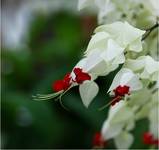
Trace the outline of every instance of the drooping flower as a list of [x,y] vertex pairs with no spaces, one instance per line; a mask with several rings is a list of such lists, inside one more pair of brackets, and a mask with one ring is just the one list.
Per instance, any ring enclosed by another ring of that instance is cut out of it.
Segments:
[[76,64],[71,74],[72,80],[74,85],[79,85],[79,90],[82,101],[85,107],[88,107],[94,98],[97,94],[99,90],[99,89],[98,85],[94,82],[94,80],[96,77],[97,76],[89,72],[89,68],[86,67],[86,62],[87,58],[85,58],[83,59]]
[[121,100],[124,99],[125,94],[126,95],[130,95],[132,93],[130,92],[136,91],[142,88],[142,84],[138,77],[129,69],[125,68],[122,68],[116,75],[108,91],[114,98],[112,101],[112,105],[114,105]]
[[108,117],[104,123],[103,122],[102,130],[101,132],[104,139],[104,140],[108,140],[114,138],[117,148],[129,148],[131,145],[133,141],[133,138],[131,134],[127,132],[133,129],[135,125],[134,124],[134,117],[135,115],[132,108],[127,105],[126,101],[121,101],[118,103],[119,104],[112,107],[111,106],[108,115]]

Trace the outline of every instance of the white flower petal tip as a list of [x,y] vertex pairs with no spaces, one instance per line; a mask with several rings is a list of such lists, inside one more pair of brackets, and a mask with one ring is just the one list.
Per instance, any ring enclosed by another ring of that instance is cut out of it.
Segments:
[[133,136],[131,136],[133,135],[125,131],[124,131],[116,137],[114,138],[116,147],[119,149],[126,149],[130,148],[130,147],[132,144],[134,140]]
[[83,103],[85,107],[87,107],[88,109],[88,107],[92,101],[93,99],[97,94],[99,90],[98,85],[93,81],[85,81],[84,83],[79,86],[80,95]]

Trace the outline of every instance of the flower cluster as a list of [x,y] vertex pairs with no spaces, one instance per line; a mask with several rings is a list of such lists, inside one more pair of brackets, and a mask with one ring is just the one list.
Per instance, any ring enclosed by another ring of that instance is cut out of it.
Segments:
[[[159,101],[158,97],[159,91],[159,62],[154,59],[149,53],[146,53],[143,47],[144,40],[154,27],[158,27],[158,23],[153,27],[146,31],[137,28],[126,22],[117,21],[110,24],[105,24],[97,27],[94,31],[94,33],[89,42],[86,50],[83,55],[83,58],[76,64],[71,73],[66,74],[62,80],[58,80],[53,83],[53,89],[56,93],[45,95],[38,95],[33,98],[36,100],[42,100],[54,98],[58,96],[61,96],[71,88],[75,86],[79,86],[79,92],[83,103],[85,107],[89,106],[94,98],[98,94],[99,88],[95,81],[100,76],[105,76],[116,69],[121,66],[120,70],[115,76],[109,89],[107,92],[110,97],[110,107],[107,119],[104,122],[100,133],[96,133],[93,141],[93,145],[98,148],[104,148],[106,142],[110,139],[114,139],[116,147],[122,149],[129,148],[132,144],[134,140],[133,134],[131,132],[134,128],[136,124],[136,121],[146,118],[150,121],[149,129],[149,133],[144,134],[144,143],[147,144],[158,145],[158,138],[157,131],[159,130],[158,125],[157,111],[159,107]],[[99,14],[100,19],[116,8],[116,0],[112,2],[108,0],[105,1],[106,5],[102,5],[103,0],[94,0],[92,1],[102,10]],[[92,0],[83,0],[79,0],[79,9],[83,8],[91,4]],[[135,1],[135,5],[139,2]]]

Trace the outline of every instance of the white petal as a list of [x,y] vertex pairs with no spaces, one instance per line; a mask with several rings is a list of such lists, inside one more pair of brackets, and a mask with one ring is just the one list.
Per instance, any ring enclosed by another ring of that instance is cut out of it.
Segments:
[[114,78],[112,83],[108,91],[108,92],[111,91],[121,84],[121,82],[120,81],[123,75],[123,74],[131,72],[131,70],[126,68],[122,68],[116,75]]
[[142,88],[142,84],[138,77],[136,77],[138,76],[134,74],[130,69],[126,68],[122,68],[116,75],[108,91],[108,92],[111,91],[117,87],[117,86],[122,85],[126,85],[130,87],[130,91],[133,91],[138,90]]
[[131,118],[132,120],[134,115],[131,109],[127,107],[126,103],[125,101],[121,101],[117,104],[119,105],[116,105],[110,108],[107,120],[104,123],[102,129],[102,133],[103,137],[107,140],[111,138],[113,138],[120,134],[122,131],[124,126],[128,123]]
[[95,82],[91,81],[85,81],[84,83],[79,86],[79,90],[82,101],[86,108],[87,107],[88,107],[90,103],[91,103],[93,99],[97,94],[99,90],[98,86]]
[[145,31],[138,29],[132,26],[126,22],[125,23],[121,22],[116,22],[111,24],[105,25],[103,25],[96,28],[95,32],[100,32],[104,31],[110,34],[113,38],[114,39],[118,42],[121,46],[126,48],[127,46],[142,36],[145,32]]
[[130,91],[135,91],[141,89],[143,86],[141,82],[137,76],[135,74],[127,83],[128,86],[130,86]]
[[112,126],[114,124],[118,124],[124,122],[122,123],[129,121],[127,120],[132,120],[134,118],[134,114],[132,109],[129,107],[125,105],[125,107],[121,107],[123,108],[119,110],[117,114],[118,115],[116,115],[112,118],[111,122]]
[[126,105],[125,101],[121,101],[117,104],[119,105],[115,105],[111,107],[110,106],[109,115],[109,119],[111,119],[115,117],[121,109],[124,109],[122,108],[126,106]]
[[132,118],[128,123],[126,127],[125,128],[126,131],[130,131],[130,130],[134,129],[135,125],[135,122]]
[[136,71],[140,70],[144,67],[145,63],[145,60],[146,56],[142,56],[137,59],[127,59],[125,63],[125,67],[130,69],[134,71]]
[[123,64],[125,62],[125,58],[124,53],[122,53],[112,61],[112,64]]
[[100,63],[104,60],[100,57],[100,51],[97,49],[96,49],[90,53],[87,57],[87,58],[86,62],[84,66],[84,70],[87,70],[85,71],[89,72],[93,69],[97,67],[99,63]]
[[136,105],[140,107],[141,106],[146,104],[144,103],[147,103],[149,101],[151,94],[150,90],[146,89],[148,88],[144,88],[131,94],[130,97],[131,101],[130,99],[129,104],[131,107]]
[[110,124],[109,120],[106,120],[103,125],[102,130],[102,135],[105,140],[108,140],[115,137],[119,134],[120,134],[120,133],[122,130],[124,126],[124,124],[123,123],[119,124],[110,125]]
[[134,75],[131,70],[127,70],[127,72],[123,73],[120,79],[120,85],[128,85],[128,83],[133,77],[134,79]]
[[101,54],[101,56],[106,62],[110,61],[115,58],[119,56],[118,55],[122,54],[122,53],[124,50],[124,48],[120,47],[114,40],[110,39],[108,41],[108,45],[104,52]]
[[83,68],[86,62],[87,58],[84,58],[78,62],[75,66],[74,68]]
[[119,149],[125,149],[130,148],[130,147],[132,144],[134,140],[133,136],[131,136],[133,135],[125,131],[124,131],[116,137],[114,138],[116,147]]
[[145,64],[146,62],[145,66],[146,64],[145,68],[148,73],[151,74],[156,71],[159,70],[159,62],[155,61],[152,57],[148,56],[147,55],[146,60]]
[[140,37],[134,41],[130,44],[128,48],[130,51],[141,52],[142,50],[142,44],[141,37]]
[[107,41],[110,36],[105,32],[99,32],[94,35],[92,37],[89,43],[86,51],[85,54],[88,55],[90,51],[94,50],[95,49],[100,49],[100,51],[104,50],[105,49],[107,45]]

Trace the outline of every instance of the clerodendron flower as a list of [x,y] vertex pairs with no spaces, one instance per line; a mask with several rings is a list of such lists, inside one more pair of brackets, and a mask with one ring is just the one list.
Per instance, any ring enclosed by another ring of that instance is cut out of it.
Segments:
[[[95,134],[93,145],[98,148],[104,148],[106,140],[113,139],[117,148],[121,149],[130,147],[135,139],[130,131],[132,131],[135,127],[136,121],[146,118],[149,120],[149,132],[143,135],[145,144],[158,145],[158,135],[157,135],[159,128],[157,114],[159,107],[159,97],[158,99],[159,91],[159,74],[159,62],[154,59],[154,58],[144,51],[143,42],[149,35],[151,31],[159,26],[157,23],[147,30],[142,30],[135,27],[128,23],[127,21],[133,19],[128,12],[128,18],[123,21],[118,21],[108,24],[104,24],[97,27],[94,31],[83,57],[75,66],[70,73],[66,74],[62,80],[55,81],[52,86],[54,93],[34,96],[34,100],[45,100],[55,98],[61,98],[67,91],[75,86],[79,86],[79,92],[83,103],[85,107],[88,107],[99,91],[99,87],[95,81],[99,76],[105,76],[117,69],[120,65],[121,67],[119,71],[115,76],[109,89],[107,92],[110,96],[110,107],[107,119],[104,122],[100,133]],[[128,5],[121,6],[117,0],[109,1],[111,0],[79,0],[78,8],[82,9],[94,3],[99,9],[98,18],[100,23],[104,22],[107,17],[116,10],[121,14],[125,13],[123,6],[127,10],[132,10],[130,4],[135,4],[131,6],[138,9],[144,7],[142,11],[139,11],[139,15],[146,11],[148,16],[147,20],[152,20],[152,14],[158,17],[158,9],[154,4],[155,0],[151,1],[151,6],[144,4],[142,0],[136,1],[128,0]],[[134,25],[138,23],[137,18],[136,21],[132,21]],[[120,15],[117,18],[122,18]]]

